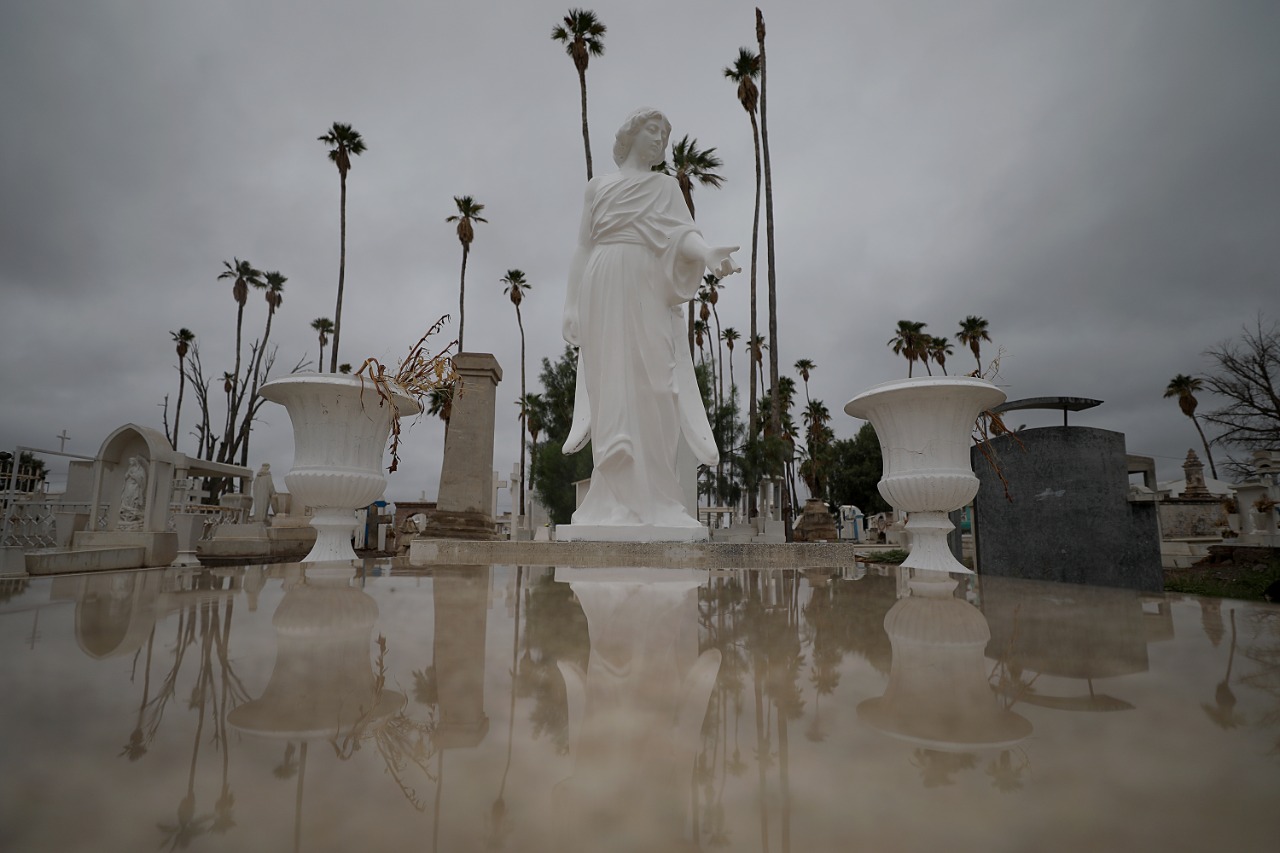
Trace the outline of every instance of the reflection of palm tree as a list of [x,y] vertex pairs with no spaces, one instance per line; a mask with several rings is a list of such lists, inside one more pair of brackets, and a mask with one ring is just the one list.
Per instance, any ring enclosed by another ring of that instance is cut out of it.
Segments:
[[971,753],[953,753],[930,749],[916,748],[909,762],[919,770],[925,787],[929,788],[955,784],[952,775],[959,771],[971,769],[976,766],[976,756]]
[[143,728],[144,714],[148,702],[150,679],[150,668],[156,627],[152,626],[147,643],[147,650],[144,673],[144,687],[141,702],[139,706],[135,727],[128,742],[119,755],[128,757],[129,761],[137,761],[146,753],[149,741],[145,736]]
[[1229,611],[1231,631],[1231,640],[1226,673],[1215,689],[1215,702],[1213,706],[1202,704],[1202,708],[1212,721],[1224,730],[1238,727],[1243,720],[1235,714],[1236,698],[1230,687],[1230,681],[1237,639],[1234,608]]
[[184,849],[190,845],[191,841],[209,831],[213,815],[196,816],[195,776],[206,713],[206,701],[211,673],[211,644],[208,640],[211,620],[208,611],[209,605],[203,605],[202,621],[204,628],[201,668],[188,705],[198,711],[196,729],[192,748],[186,792],[179,805],[175,824],[156,824],[164,837],[161,847],[168,843],[169,850]]
[[298,773],[298,764],[295,759],[296,749],[294,742],[290,741],[286,743],[285,751],[281,763],[273,769],[273,774],[277,779],[286,780],[292,778]]
[[505,801],[505,789],[511,765],[515,712],[517,672],[519,663],[520,610],[522,591],[522,566],[516,566],[515,608],[511,667],[509,673],[511,681],[506,762],[498,794],[490,810],[490,837],[487,844],[492,848],[501,848],[504,844],[505,838],[513,829],[506,821],[507,809]]
[[1028,760],[1024,754],[1019,755],[1020,759],[1015,765],[1013,758],[1013,753],[1009,750],[1002,750],[997,758],[992,759],[988,764],[985,770],[986,774],[992,777],[994,787],[1003,792],[1008,792],[1021,789],[1023,785],[1021,775],[1028,765]]

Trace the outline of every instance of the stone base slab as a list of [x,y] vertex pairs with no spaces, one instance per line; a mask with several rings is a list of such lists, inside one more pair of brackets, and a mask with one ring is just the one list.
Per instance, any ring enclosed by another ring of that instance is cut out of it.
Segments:
[[480,541],[497,540],[497,533],[493,518],[484,513],[476,512],[442,510],[438,509],[429,514],[427,524],[421,538],[432,539],[456,539]]
[[564,541],[470,541],[443,539],[415,539],[411,544],[408,561],[411,566],[458,565],[493,565],[608,567],[636,567],[718,569],[816,568],[853,566],[859,555],[871,554],[887,548],[846,543],[745,544],[708,542],[694,543],[660,543]]
[[145,563],[145,547],[135,546],[92,548],[74,550],[56,549],[30,551],[25,554],[26,571],[33,576],[40,576],[135,569],[142,567]]
[[555,540],[560,541],[656,543],[681,542],[705,542],[710,538],[707,527],[671,527],[648,525],[584,525],[566,524],[555,527]]

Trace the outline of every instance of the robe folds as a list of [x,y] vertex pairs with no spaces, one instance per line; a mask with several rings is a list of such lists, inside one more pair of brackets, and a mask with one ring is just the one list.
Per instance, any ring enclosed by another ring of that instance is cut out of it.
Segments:
[[676,454],[682,434],[700,463],[716,465],[718,453],[695,378],[682,306],[697,294],[705,267],[701,259],[682,258],[681,243],[697,231],[675,179],[660,173],[629,175],[618,173],[595,178],[589,185],[580,233],[579,250],[565,308],[566,339],[579,346],[578,378],[573,428],[563,450],[571,454],[591,440],[594,466],[590,488],[572,521],[576,525],[643,525],[691,527],[699,524],[686,510],[676,471]]

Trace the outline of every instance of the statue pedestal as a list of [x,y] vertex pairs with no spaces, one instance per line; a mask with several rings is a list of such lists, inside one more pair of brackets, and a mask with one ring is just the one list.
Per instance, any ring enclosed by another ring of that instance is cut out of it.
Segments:
[[675,527],[640,525],[582,525],[569,524],[555,526],[555,541],[639,542],[700,542],[709,540],[709,532],[705,526],[689,527]]
[[436,510],[429,515],[428,524],[423,534],[426,538],[460,538],[489,540],[497,538],[491,506],[496,388],[502,377],[502,371],[494,355],[486,353],[460,353],[453,358],[453,365],[459,377],[459,387],[453,401],[450,421],[447,428]]

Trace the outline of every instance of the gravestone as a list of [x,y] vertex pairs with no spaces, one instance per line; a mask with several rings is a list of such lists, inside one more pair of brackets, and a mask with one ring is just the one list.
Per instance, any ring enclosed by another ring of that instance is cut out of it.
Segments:
[[[978,574],[1162,591],[1163,586],[1155,503],[1131,503],[1128,499],[1128,465],[1123,434],[1102,429],[1066,425],[1023,430],[991,439],[990,450],[1002,469],[996,472],[977,446],[971,452],[972,463],[981,485],[974,503],[976,563]],[[1007,408],[1031,408],[1013,402]]]

